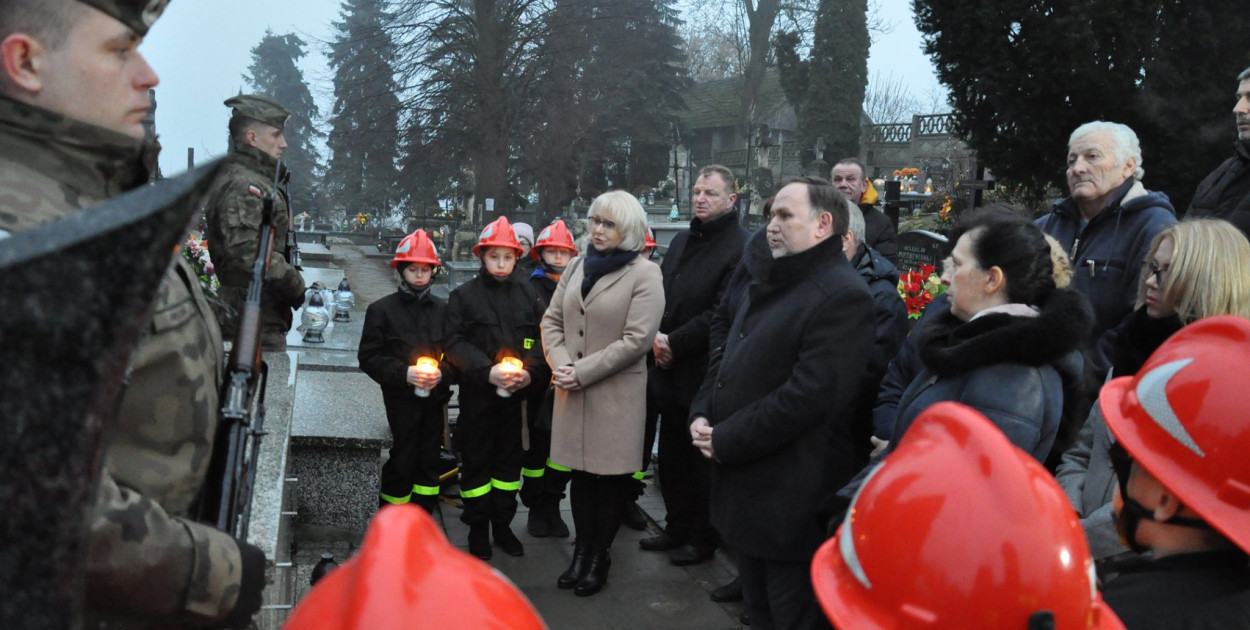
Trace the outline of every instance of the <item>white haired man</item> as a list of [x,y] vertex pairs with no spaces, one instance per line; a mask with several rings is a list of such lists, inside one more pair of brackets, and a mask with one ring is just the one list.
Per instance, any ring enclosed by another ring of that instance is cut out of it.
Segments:
[[1115,328],[1134,308],[1142,263],[1155,235],[1176,222],[1175,210],[1165,193],[1145,189],[1141,182],[1144,173],[1140,143],[1134,131],[1126,125],[1103,121],[1093,121],[1080,126],[1070,135],[1067,158],[1067,180],[1071,195],[1055,204],[1051,212],[1037,220],[1037,225],[1061,244],[1068,253],[1074,268],[1072,287],[1090,299],[1095,313],[1095,325],[1088,338],[1095,377],[1101,380],[1110,367],[1109,351]]

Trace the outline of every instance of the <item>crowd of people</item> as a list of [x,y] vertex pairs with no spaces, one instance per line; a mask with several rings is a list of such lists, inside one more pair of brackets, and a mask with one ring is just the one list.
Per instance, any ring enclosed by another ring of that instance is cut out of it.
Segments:
[[[629,193],[607,192],[590,203],[587,238],[578,244],[562,220],[538,230],[500,218],[483,230],[474,249],[481,272],[442,300],[429,290],[441,261],[430,236],[419,230],[402,240],[392,261],[399,289],[368,307],[359,348],[360,366],[380,387],[394,441],[379,487],[379,504],[437,509],[444,410],[454,383],[460,390],[456,442],[469,553],[480,558],[525,552],[511,525],[522,501],[530,508],[526,528],[532,536],[575,536],[571,561],[555,584],[585,598],[607,587],[615,532],[628,519],[655,442],[666,514],[662,533],[639,541],[642,551],[667,553],[673,565],[705,563],[721,548],[736,560],[739,578],[716,596],[743,599],[751,627],[1240,628],[1250,624],[1250,470],[1241,454],[1250,444],[1250,417],[1239,397],[1250,352],[1250,67],[1236,76],[1236,152],[1201,183],[1183,222],[1165,193],[1145,189],[1140,140],[1126,125],[1095,120],[1072,131],[1067,159],[1068,196],[1035,221],[1004,205],[967,212],[953,229],[941,279],[948,289],[912,328],[898,296],[895,227],[879,210],[862,161],[842,159],[829,176],[787,181],[766,204],[767,226],[750,235],[738,222],[733,171],[717,165],[702,168],[692,190],[693,218],[656,265],[644,210]],[[266,214],[281,246],[290,224],[281,166],[287,109],[264,95],[229,98],[231,147],[223,169],[202,200],[224,307],[210,306],[194,273],[175,255],[155,301],[155,314],[134,355],[88,520],[84,584],[87,626],[246,627],[261,604],[265,559],[262,550],[195,517],[217,429],[224,331],[233,332]],[[15,235],[133,190],[147,182],[157,146],[144,140],[142,122],[157,75],[136,49],[165,4],[135,0],[11,0],[0,4],[0,238]],[[280,245],[267,266],[261,342],[278,351],[305,290],[295,262]],[[572,532],[558,510],[567,491],[573,512]]]

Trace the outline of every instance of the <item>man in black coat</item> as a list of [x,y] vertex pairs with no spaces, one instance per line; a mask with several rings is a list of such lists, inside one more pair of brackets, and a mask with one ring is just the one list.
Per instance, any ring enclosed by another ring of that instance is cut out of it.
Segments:
[[736,549],[745,601],[753,626],[768,628],[809,628],[828,627],[813,595],[808,566],[824,535],[815,515],[817,501],[855,473],[852,413],[871,350],[874,309],[871,293],[840,250],[848,221],[845,202],[827,180],[806,177],[787,184],[776,194],[768,227],[753,236],[714,316],[712,337],[727,341],[712,351],[706,378],[691,406],[691,442],[714,462],[711,489],[712,522],[727,544]]
[[1238,132],[1234,155],[1224,162],[1199,185],[1190,206],[1188,217],[1206,217],[1224,219],[1234,224],[1250,239],[1250,66],[1238,75],[1237,100],[1233,111]]
[[648,550],[671,550],[670,561],[677,566],[704,562],[712,557],[717,544],[709,520],[709,463],[690,442],[688,423],[690,403],[704,379],[708,362],[709,334],[712,313],[742,255],[748,236],[734,211],[733,174],[725,167],[715,164],[702,169],[692,191],[694,215],[689,230],[676,234],[662,263],[666,307],[653,347],[655,362],[649,373],[648,392],[651,407],[659,410],[659,481],[667,512],[665,531],[656,537],[640,540],[641,548]]
[[845,198],[860,208],[865,220],[865,231],[859,234],[861,242],[881,253],[893,264],[897,264],[898,247],[897,234],[897,227],[891,219],[882,212],[876,210],[877,194],[868,181],[865,164],[857,158],[850,157],[841,160],[832,167],[831,178],[833,184]]

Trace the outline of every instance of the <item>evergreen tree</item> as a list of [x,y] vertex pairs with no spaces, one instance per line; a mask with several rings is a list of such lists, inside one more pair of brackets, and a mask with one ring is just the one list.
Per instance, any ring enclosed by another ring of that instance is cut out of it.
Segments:
[[[869,47],[866,0],[822,0],[818,9],[810,55],[807,61],[799,61],[798,48],[801,39],[796,32],[781,32],[776,39],[776,52],[783,90],[788,100],[796,109],[799,119],[798,130],[801,147],[814,147],[818,139],[822,139],[825,162],[859,154],[860,124],[867,80],[867,63]],[[812,154],[804,154],[805,164]]]
[[292,210],[297,213],[306,212],[313,216],[320,216],[319,210],[315,204],[317,187],[320,181],[321,158],[316,141],[326,135],[315,126],[320,114],[298,63],[306,54],[304,41],[294,34],[276,35],[267,30],[260,42],[251,50],[252,62],[244,78],[255,92],[270,96],[293,113],[283,132],[289,146],[282,156],[292,175],[290,187]]
[[948,87],[959,132],[999,178],[1030,186],[1038,196],[1048,183],[1066,191],[1065,160],[1068,136],[1078,125],[1094,120],[1121,122],[1135,129],[1142,142],[1147,187],[1168,193],[1179,209],[1185,206],[1199,180],[1222,159],[1233,136],[1228,120],[1230,96],[1236,73],[1250,64],[1250,50],[1244,46],[1244,35],[1250,27],[1250,13],[1233,0],[1181,3],[1174,0],[1095,0],[1078,4],[1053,0],[914,0],[917,26],[925,36],[925,49],[934,61],[940,80]]
[[468,169],[471,175],[458,182],[460,195],[475,197],[479,206],[486,199],[495,199],[496,212],[507,212],[517,199],[510,185],[510,169],[514,153],[517,121],[529,104],[536,67],[534,56],[540,15],[543,8],[538,0],[437,0],[430,2],[407,0],[400,9],[401,22],[406,24],[409,44],[400,68],[413,82],[410,125],[421,125],[421,133],[409,132],[408,137],[425,136],[424,147],[433,152],[437,159]]
[[336,36],[330,45],[329,64],[334,74],[333,80],[335,101],[330,117],[331,127],[327,143],[331,156],[325,179],[325,193],[337,216],[343,219],[361,212],[375,217],[394,218],[402,195],[397,187],[398,129],[401,110],[395,71],[391,64],[396,54],[396,45],[388,29],[392,17],[386,10],[386,0],[344,0],[339,21],[335,22]]
[[549,17],[543,56],[552,71],[543,73],[537,90],[543,111],[535,120],[539,129],[555,133],[534,133],[533,150],[524,162],[540,174],[557,178],[552,182],[539,177],[540,201],[545,212],[554,212],[579,186],[585,191],[612,188],[634,190],[662,179],[667,171],[668,128],[674,114],[685,107],[680,94],[688,85],[677,29],[680,23],[670,0],[585,0],[559,3]]

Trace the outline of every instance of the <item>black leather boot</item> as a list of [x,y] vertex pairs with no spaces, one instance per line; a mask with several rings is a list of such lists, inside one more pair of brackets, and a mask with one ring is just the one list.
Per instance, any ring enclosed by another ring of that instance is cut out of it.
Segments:
[[577,583],[574,592],[576,596],[583,597],[593,595],[601,590],[606,584],[611,561],[607,550],[596,550],[591,558],[585,574]]
[[557,583],[558,588],[566,590],[574,588],[586,573],[589,564],[590,556],[590,545],[579,538],[575,543],[574,551],[572,561],[568,569],[559,576]]

